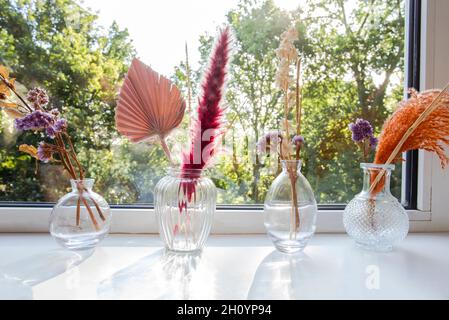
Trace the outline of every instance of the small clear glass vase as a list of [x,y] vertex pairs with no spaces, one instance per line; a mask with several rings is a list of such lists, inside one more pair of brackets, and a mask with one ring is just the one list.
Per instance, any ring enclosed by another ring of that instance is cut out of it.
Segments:
[[216,200],[217,194],[215,185],[210,179],[202,175],[202,170],[180,170],[175,168],[171,168],[166,176],[159,181],[155,189],[155,209],[158,222],[160,236],[168,250],[178,252],[194,252],[202,249],[210,233],[211,228],[216,206]]
[[[390,193],[390,185],[391,173],[395,166],[393,165],[388,165],[366,164],[361,164],[364,174],[363,190],[348,204],[344,212],[343,221],[346,230],[349,236],[354,239],[357,245],[368,250],[385,252],[392,250],[394,244],[405,239],[409,230],[409,220],[406,211],[399,201]],[[376,181],[378,174],[382,177],[377,184]]]
[[110,208],[105,199],[98,194],[92,191],[94,183],[94,179],[86,179],[82,180],[71,180],[72,191],[61,198],[53,209],[50,218],[50,232],[59,244],[68,249],[74,250],[93,249],[108,233],[110,228],[111,216]]
[[282,172],[273,182],[267,194],[264,207],[265,225],[269,236],[278,250],[284,253],[295,253],[303,250],[315,232],[316,226],[317,206],[313,191],[308,181],[301,173],[301,161],[292,160],[294,161],[281,161],[282,167]]

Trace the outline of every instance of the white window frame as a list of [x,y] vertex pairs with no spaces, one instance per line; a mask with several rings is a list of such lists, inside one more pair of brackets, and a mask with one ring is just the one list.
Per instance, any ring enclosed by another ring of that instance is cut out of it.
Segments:
[[[449,231],[449,170],[443,171],[436,157],[426,152],[420,151],[418,173],[418,210],[408,210],[412,232],[434,232]],[[446,55],[449,50],[449,38],[446,33],[449,28],[449,0],[424,0],[422,11],[421,67],[421,90],[444,86],[449,80],[449,62]],[[48,232],[48,220],[52,208],[20,207],[0,207],[0,232]],[[212,232],[216,234],[252,234],[265,233],[262,210],[258,209],[246,210],[232,210],[218,209],[215,217]],[[154,209],[134,209],[112,209],[113,215],[111,233],[119,233],[153,234],[158,232]],[[344,232],[342,221],[342,210],[320,210],[318,214],[317,232],[330,233]]]

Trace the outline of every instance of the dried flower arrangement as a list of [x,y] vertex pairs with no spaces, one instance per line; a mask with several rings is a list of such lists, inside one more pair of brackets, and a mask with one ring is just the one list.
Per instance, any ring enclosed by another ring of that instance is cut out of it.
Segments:
[[349,129],[352,134],[352,141],[355,142],[362,152],[363,156],[364,162],[368,162],[368,157],[371,151],[373,151],[377,148],[378,140],[374,135],[374,130],[372,126],[369,121],[362,119],[358,119],[354,123],[349,124]]
[[[287,161],[287,169],[291,184],[292,208],[290,238],[293,239],[299,230],[300,220],[296,187],[297,177],[297,165],[296,161],[300,161],[300,151],[304,144],[304,139],[301,133],[302,97],[301,74],[301,64],[302,60],[300,55],[294,44],[300,38],[296,27],[292,26],[285,31],[281,36],[280,45],[276,52],[279,61],[278,70],[276,76],[276,85],[283,94],[284,99],[283,106],[284,113],[283,126],[284,131],[279,130],[271,131],[264,135],[257,143],[257,149],[260,154],[267,154],[276,152],[281,160]],[[290,126],[289,119],[292,107],[292,102],[295,102],[295,117],[296,129],[293,135]],[[290,89],[294,86],[293,90]]]
[[[156,141],[161,145],[172,166],[176,165],[172,159],[170,151],[166,143],[166,139],[174,129],[180,125],[185,113],[186,103],[179,89],[166,78],[160,75],[137,59],[132,64],[120,92],[116,113],[116,127],[121,134],[135,143],[142,142],[152,143]],[[212,53],[209,66],[204,75],[201,87],[202,91],[197,110],[197,120],[193,121],[191,131],[192,135],[190,152],[183,155],[182,159],[181,170],[197,169],[202,170],[206,167],[215,153],[216,141],[223,124],[223,111],[221,104],[226,80],[227,68],[230,58],[230,52],[231,32],[229,28],[225,28],[220,34]],[[189,104],[191,92],[189,87]]]
[[[82,182],[84,178],[85,172],[79,161],[71,139],[68,133],[68,124],[66,119],[61,117],[58,109],[49,109],[50,101],[49,96],[45,90],[41,88],[34,88],[28,91],[27,97],[24,97],[16,91],[15,81],[9,77],[9,70],[5,67],[0,65],[0,105],[10,117],[14,118],[14,122],[15,128],[19,131],[26,131],[43,132],[48,140],[40,142],[38,147],[27,145],[23,145],[19,146],[19,150],[30,155],[32,157],[45,163],[54,163],[61,164],[65,170],[73,180],[77,181],[77,185],[80,195],[77,205],[76,214],[77,227],[80,225],[80,213],[81,201],[86,206],[91,220],[95,228],[99,229],[98,221],[94,213],[83,196],[84,192],[89,193],[88,189],[84,186]],[[94,199],[90,199],[94,202],[99,218],[106,221],[102,211]]]
[[[134,60],[120,92],[118,104],[116,111],[116,123],[118,131],[133,142],[153,142],[155,137],[161,144],[169,160],[172,167],[176,166],[170,155],[170,151],[165,140],[174,129],[179,126],[184,116],[186,105],[180,91],[175,85],[146,66],[138,60]],[[179,206],[180,214],[187,211],[188,203],[194,198],[196,186],[195,179],[200,177],[202,171],[210,164],[213,157],[217,152],[217,146],[218,138],[222,133],[224,122],[222,103],[225,88],[228,65],[230,61],[231,41],[231,28],[225,28],[221,32],[211,53],[209,65],[204,74],[201,86],[201,93],[198,100],[197,115],[195,120],[191,121],[191,137],[190,150],[182,155],[182,161],[180,165],[180,175],[192,182],[184,182],[180,185]],[[190,78],[188,73],[188,109],[190,113],[191,96]],[[187,230],[188,226],[175,225],[173,231],[174,235],[181,230]],[[189,72],[187,46],[186,48],[187,72]]]
[[[401,154],[407,151],[421,149],[435,153],[440,159],[443,169],[449,162],[449,157],[446,156],[443,147],[444,145],[449,146],[449,100],[449,84],[442,90],[430,90],[419,93],[412,89],[410,92],[411,96],[409,100],[400,102],[396,110],[385,122],[380,136],[374,162],[377,164],[390,164],[402,160]],[[383,188],[384,182],[385,169],[377,173],[372,175],[372,179],[370,193],[375,194]]]

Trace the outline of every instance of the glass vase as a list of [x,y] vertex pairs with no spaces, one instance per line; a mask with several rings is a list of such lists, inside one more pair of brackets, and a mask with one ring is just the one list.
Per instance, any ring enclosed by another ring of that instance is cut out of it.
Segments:
[[273,182],[267,194],[264,207],[265,225],[269,236],[278,250],[284,253],[295,253],[303,250],[315,232],[316,226],[317,206],[313,191],[308,181],[301,173],[301,161],[292,160],[294,161],[281,161],[282,167],[282,172]]
[[71,180],[72,191],[61,198],[53,208],[50,218],[50,232],[59,244],[68,249],[73,250],[92,249],[108,234],[110,228],[111,216],[110,207],[104,198],[92,191],[94,183],[94,179],[85,179],[83,180]]
[[[344,212],[343,219],[344,225],[348,235],[354,239],[357,245],[363,248],[374,251],[391,251],[394,244],[402,240],[407,236],[409,229],[409,221],[408,216],[404,208],[401,204],[390,192],[390,185],[391,173],[395,166],[391,165],[361,164],[364,174],[363,190],[348,204]],[[382,177],[377,184],[376,181],[378,174]]]
[[202,249],[210,233],[211,228],[216,206],[216,189],[214,184],[209,178],[202,176],[202,170],[186,170],[180,171],[179,169],[171,168],[166,176],[159,181],[155,189],[155,207],[158,223],[160,236],[168,250],[178,252],[194,252]]

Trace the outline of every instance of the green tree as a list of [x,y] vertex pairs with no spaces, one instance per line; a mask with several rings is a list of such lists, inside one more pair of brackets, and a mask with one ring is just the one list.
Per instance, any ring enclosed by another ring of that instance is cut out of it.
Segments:
[[[248,153],[254,150],[255,141],[267,130],[281,127],[282,109],[279,91],[273,86],[277,65],[275,50],[279,44],[280,34],[294,22],[301,34],[297,46],[301,53],[304,65],[303,133],[306,139],[306,146],[303,153],[304,171],[314,188],[319,202],[346,202],[360,189],[361,175],[358,168],[360,153],[350,139],[348,125],[358,117],[368,119],[379,131],[382,123],[391,112],[395,102],[401,99],[402,91],[404,59],[404,1],[342,1],[308,0],[299,8],[291,12],[282,11],[269,0],[262,1],[242,0],[236,8],[227,14],[229,24],[234,28],[236,35],[236,46],[235,55],[230,71],[230,81],[227,95],[228,119],[233,125],[224,138],[231,142],[231,148],[215,170],[216,184],[224,189],[229,200],[245,203],[261,203],[275,174],[269,168],[276,160],[263,161],[256,155],[254,160]],[[204,58],[210,48],[211,38],[206,35],[201,38],[200,52]],[[400,193],[400,170],[396,170],[396,194]]]
[[[132,58],[135,54],[127,30],[120,30],[115,22],[105,34],[96,24],[97,16],[82,8],[74,0],[0,0],[2,11],[0,18],[0,61],[11,69],[19,82],[27,87],[42,86],[46,88],[52,98],[52,105],[66,115],[70,124],[70,130],[83,163],[90,176],[98,179],[98,187],[106,191],[113,181],[122,181],[122,192],[109,200],[114,201],[125,198],[133,191],[133,182],[129,180],[127,164],[115,158],[110,145],[117,137],[114,127],[114,115],[116,92]],[[48,176],[61,172],[56,166],[42,165],[36,177],[34,162],[27,156],[18,153],[17,144],[26,143],[36,145],[39,139],[36,135],[11,133],[9,141],[5,141],[5,134],[2,135],[1,172],[1,184],[4,189],[0,196],[0,200],[55,200],[62,185],[66,186],[67,182],[63,181],[58,184]],[[17,172],[22,172],[25,179],[17,179]]]

